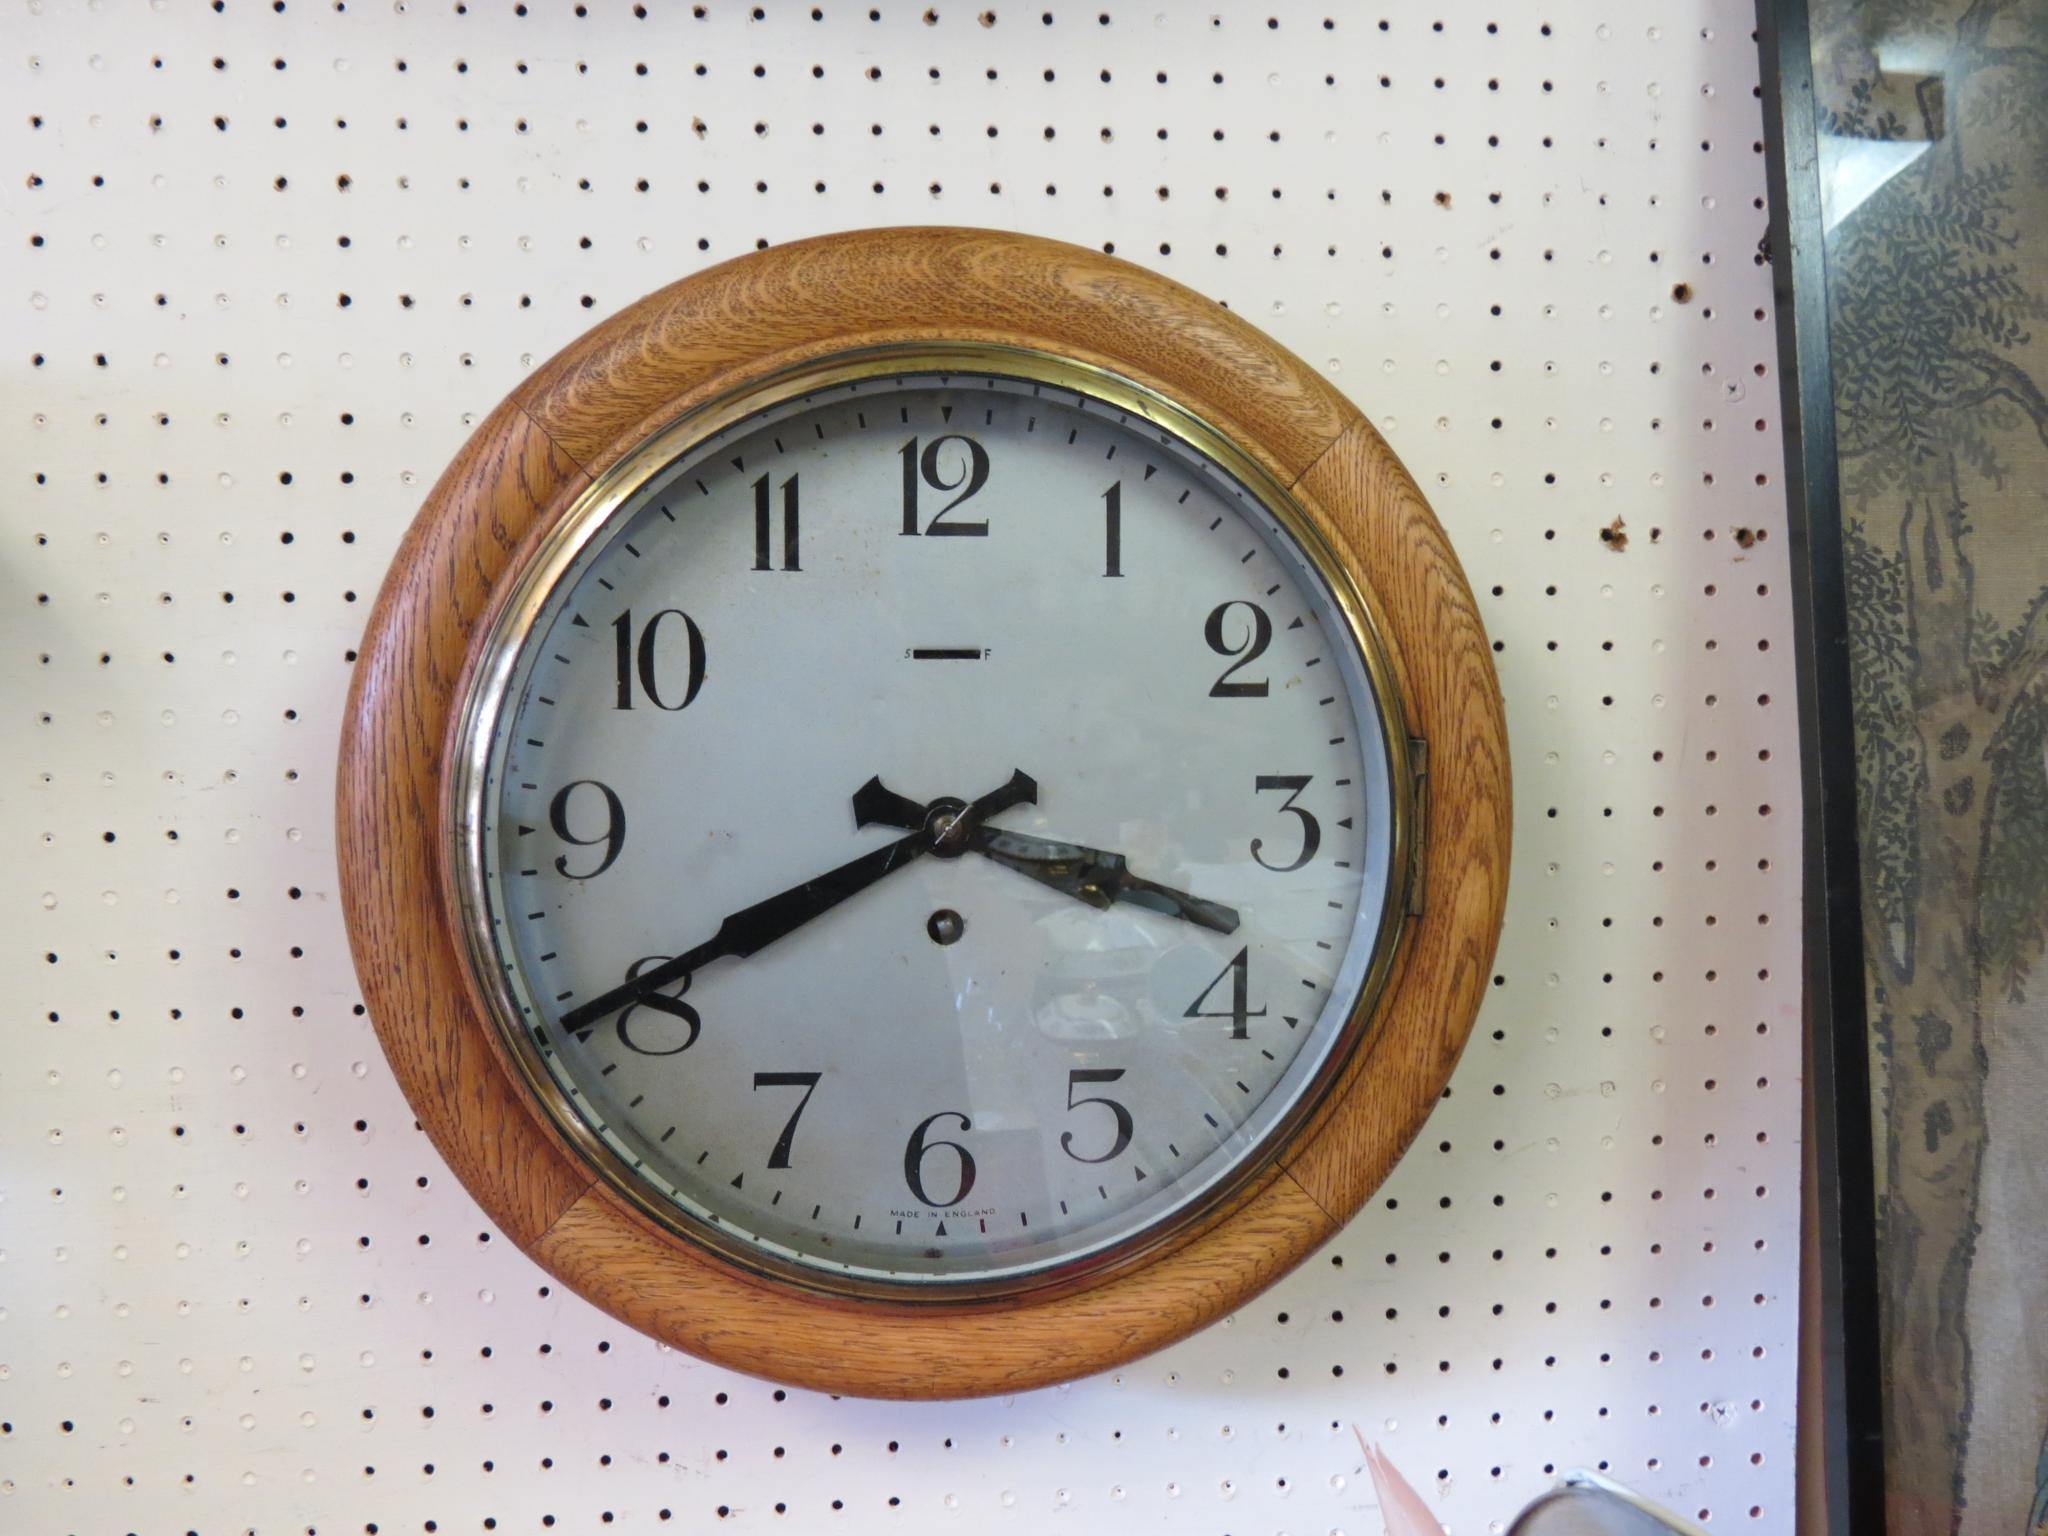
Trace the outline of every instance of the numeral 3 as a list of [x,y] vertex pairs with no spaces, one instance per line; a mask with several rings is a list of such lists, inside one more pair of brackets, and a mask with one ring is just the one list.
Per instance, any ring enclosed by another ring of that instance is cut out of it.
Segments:
[[1309,863],[1319,848],[1321,836],[1320,826],[1313,814],[1294,802],[1312,780],[1308,775],[1262,775],[1255,777],[1255,793],[1276,790],[1289,791],[1287,798],[1279,808],[1281,812],[1294,814],[1301,822],[1302,846],[1298,856],[1290,863],[1280,864],[1267,861],[1262,854],[1263,840],[1254,836],[1250,843],[1250,851],[1255,861],[1265,868],[1277,872],[1288,872],[1299,869]]

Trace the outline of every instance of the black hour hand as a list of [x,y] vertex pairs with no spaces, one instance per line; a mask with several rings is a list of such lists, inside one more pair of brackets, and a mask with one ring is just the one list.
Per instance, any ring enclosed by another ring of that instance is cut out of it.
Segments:
[[1241,919],[1235,909],[1132,874],[1122,854],[983,825],[973,833],[969,845],[988,859],[1103,911],[1119,901],[1178,918],[1226,935],[1236,931]]

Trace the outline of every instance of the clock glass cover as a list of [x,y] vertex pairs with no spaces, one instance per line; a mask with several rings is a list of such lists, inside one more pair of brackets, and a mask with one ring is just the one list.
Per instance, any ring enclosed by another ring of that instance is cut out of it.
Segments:
[[582,1155],[651,1215],[737,1261],[831,1290],[938,1296],[1014,1291],[1137,1255],[1225,1200],[1314,1104],[1366,1027],[1406,904],[1408,746],[1367,608],[1286,498],[1208,428],[1113,377],[1031,354],[954,369],[915,361],[826,368],[657,434],[599,480],[535,551],[481,647],[461,719],[450,805],[457,902],[479,991],[536,1097]]

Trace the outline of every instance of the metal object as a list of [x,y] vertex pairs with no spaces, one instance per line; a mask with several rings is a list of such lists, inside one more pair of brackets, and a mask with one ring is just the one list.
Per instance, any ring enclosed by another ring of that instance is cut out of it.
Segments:
[[1702,1527],[1663,1509],[1629,1489],[1596,1473],[1576,1469],[1563,1475],[1561,1486],[1536,1498],[1508,1527],[1507,1536],[1708,1536]]

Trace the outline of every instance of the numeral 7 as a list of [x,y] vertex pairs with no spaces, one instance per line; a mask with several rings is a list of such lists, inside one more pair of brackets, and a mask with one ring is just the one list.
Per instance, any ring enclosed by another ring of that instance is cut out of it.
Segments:
[[764,1087],[802,1087],[806,1091],[790,1116],[772,1150],[766,1165],[770,1170],[791,1168],[791,1149],[798,1123],[822,1075],[818,1072],[756,1072],[753,1078],[753,1088],[757,1091]]

